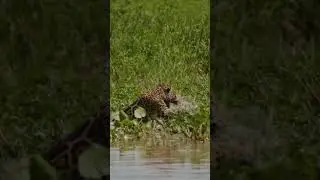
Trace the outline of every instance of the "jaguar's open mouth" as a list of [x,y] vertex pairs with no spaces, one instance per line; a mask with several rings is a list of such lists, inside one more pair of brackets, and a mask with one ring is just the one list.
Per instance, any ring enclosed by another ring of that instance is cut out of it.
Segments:
[[177,105],[178,104],[178,100],[172,100],[170,101],[165,101],[166,106],[169,108],[170,108],[170,103]]

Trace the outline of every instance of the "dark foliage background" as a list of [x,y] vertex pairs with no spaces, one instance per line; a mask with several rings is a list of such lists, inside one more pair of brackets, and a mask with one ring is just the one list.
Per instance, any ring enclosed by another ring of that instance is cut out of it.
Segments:
[[[254,153],[250,162],[254,164],[250,169],[240,165],[233,167],[227,165],[222,166],[227,170],[223,173],[223,177],[251,179],[279,178],[306,179],[315,179],[317,175],[317,165],[319,150],[319,140],[320,126],[319,122],[320,84],[319,47],[320,43],[318,34],[320,26],[320,4],[315,1],[302,1],[298,0],[292,1],[257,1],[245,0],[241,1],[225,0],[219,2],[212,10],[211,24],[213,22],[211,42],[214,47],[212,53],[212,79],[211,83],[213,88],[215,101],[217,108],[216,117],[224,124],[222,130],[216,134],[217,141],[222,141],[224,145],[219,151],[228,154],[231,149],[237,153],[231,153],[237,159],[249,158]],[[282,141],[272,150],[264,147],[267,142],[267,147],[271,147],[278,138]],[[253,116],[252,112],[261,112],[266,118]],[[262,155],[266,158],[258,166],[256,162]],[[249,135],[251,131],[259,132],[259,135]],[[275,135],[268,141],[263,140],[270,135]],[[230,115],[239,113],[231,118]],[[246,134],[247,138],[241,139]],[[212,145],[214,150],[217,145]],[[232,157],[229,153],[226,157]],[[265,132],[266,128],[269,133]],[[234,169],[238,169],[236,173]]]
[[106,41],[108,37],[108,17],[104,9],[105,1],[76,1],[70,0],[54,1],[50,0],[30,1],[20,0],[16,1],[0,1],[0,97],[1,101],[0,112],[0,127],[2,134],[0,141],[0,159],[6,159],[12,157],[17,157],[31,153],[39,153],[47,147],[55,140],[59,139],[65,132],[71,130],[83,122],[85,118],[97,111],[104,97],[105,81],[103,70],[106,51]]

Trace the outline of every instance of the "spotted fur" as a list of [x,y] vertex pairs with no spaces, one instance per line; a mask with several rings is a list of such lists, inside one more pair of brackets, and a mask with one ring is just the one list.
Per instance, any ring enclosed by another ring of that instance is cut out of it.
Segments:
[[139,106],[145,109],[147,113],[147,115],[155,115],[161,117],[166,116],[167,109],[170,107],[170,103],[172,103],[176,104],[177,102],[177,98],[175,94],[171,90],[170,86],[169,86],[165,84],[158,84],[155,88],[145,93],[141,96],[132,104],[124,110],[125,113],[131,116],[132,116],[135,109]]

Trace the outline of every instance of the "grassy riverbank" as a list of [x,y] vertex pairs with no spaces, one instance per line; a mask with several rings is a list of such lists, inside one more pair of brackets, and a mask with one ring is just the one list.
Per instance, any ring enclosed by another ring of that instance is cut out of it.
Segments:
[[[160,82],[169,83],[177,94],[188,97],[199,107],[199,111],[192,117],[179,117],[174,125],[187,129],[189,125],[195,132],[204,126],[204,134],[198,135],[209,137],[209,56],[208,52],[209,48],[209,2],[203,0],[199,1],[189,0],[185,1],[181,0],[175,1],[148,1],[144,0],[134,1],[123,0],[116,1],[111,4],[111,106],[112,111],[116,111],[120,110],[134,101],[140,94],[146,90],[154,87]],[[127,122],[128,131],[136,131],[140,132],[146,130],[143,125],[128,125],[133,123]]]

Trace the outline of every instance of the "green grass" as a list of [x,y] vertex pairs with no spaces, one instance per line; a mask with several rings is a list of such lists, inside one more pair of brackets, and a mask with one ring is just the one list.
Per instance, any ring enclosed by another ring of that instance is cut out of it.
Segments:
[[28,2],[24,1],[14,2],[1,2],[0,25],[1,40],[0,45],[0,90],[1,105],[0,110],[0,128],[4,137],[9,144],[4,143],[0,137],[0,159],[15,157],[41,152],[62,136],[65,131],[71,131],[99,108],[100,104],[104,97],[105,79],[103,72],[105,49],[105,42],[107,38],[107,18],[103,9],[104,1],[66,1],[40,1]]
[[[205,0],[180,0],[154,1],[140,0],[136,1],[126,0],[120,0],[111,3],[111,72],[110,76],[111,82],[111,110],[116,111],[133,102],[142,93],[148,89],[155,87],[160,82],[168,83],[177,94],[188,97],[198,105],[201,111],[195,115],[197,121],[188,118],[188,122],[193,121],[199,124],[205,123],[208,130],[209,126],[209,22],[209,1]],[[180,117],[180,119],[185,119],[188,117]]]

